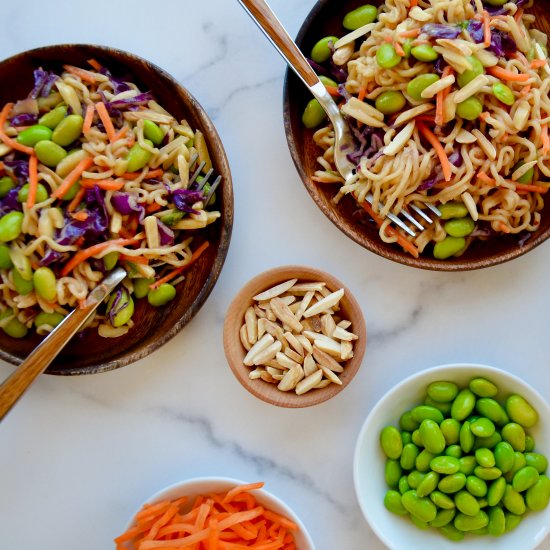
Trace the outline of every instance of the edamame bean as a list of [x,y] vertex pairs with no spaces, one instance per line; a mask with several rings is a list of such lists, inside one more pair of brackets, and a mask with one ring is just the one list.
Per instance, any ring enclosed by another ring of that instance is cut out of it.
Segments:
[[82,132],[83,122],[83,116],[76,114],[72,114],[65,117],[55,128],[50,140],[62,147],[68,146],[69,145],[79,138]]
[[470,380],[469,385],[469,389],[477,396],[483,398],[488,398],[496,396],[498,392],[498,389],[496,385],[490,381],[482,377],[477,377]]
[[392,459],[387,459],[385,467],[385,479],[388,487],[392,488],[396,488],[402,475],[402,470],[399,461]]
[[436,455],[432,453],[425,449],[419,453],[419,454],[415,462],[416,469],[421,472],[428,472],[430,469],[430,465],[431,461]]
[[454,518],[457,510],[453,509],[448,509],[438,510],[436,517],[430,522],[430,526],[438,528],[450,524]]
[[422,481],[418,486],[416,490],[418,497],[423,497],[427,496],[436,489],[440,478],[439,473],[432,471],[428,472]]
[[440,532],[450,540],[456,542],[461,542],[464,538],[464,532],[460,531],[452,524],[448,524],[438,529]]
[[486,3],[491,5],[494,6],[501,6],[505,4],[506,2],[506,0],[486,0]]
[[0,218],[0,242],[8,242],[17,239],[21,232],[23,217],[23,212],[13,211],[6,214]]
[[457,493],[454,498],[455,503],[458,510],[462,513],[469,516],[475,516],[479,513],[480,509],[479,505],[475,497],[466,491],[462,490]]
[[511,513],[505,512],[505,533],[509,532],[516,528],[521,522],[522,521],[522,517]]
[[449,220],[444,224],[444,228],[447,234],[453,237],[464,237],[472,233],[475,227],[475,223],[472,218],[468,217],[463,217]]
[[15,187],[16,183],[15,182],[11,177],[7,176],[4,176],[0,178],[0,198],[4,198],[9,192],[11,190]]
[[366,4],[355,9],[349,12],[344,16],[343,23],[344,28],[351,31],[355,30],[363,26],[373,22],[377,20],[378,11],[376,7],[370,4]]
[[514,463],[512,468],[507,472],[506,477],[507,481],[511,482],[515,474],[522,468],[527,465],[525,456],[522,452],[516,451],[514,453]]
[[428,419],[432,420],[439,425],[444,419],[443,414],[437,409],[433,407],[425,405],[420,405],[413,408],[411,412],[413,419],[420,423],[424,420]]
[[513,394],[507,398],[505,405],[506,411],[510,419],[514,422],[526,428],[534,427],[538,420],[538,415],[535,409],[522,397],[516,394]]
[[411,489],[407,479],[407,476],[403,475],[400,479],[398,485],[398,489],[400,493],[400,494],[404,494],[406,492]]
[[525,449],[525,432],[523,428],[520,424],[514,422],[510,422],[503,427],[501,433],[503,439],[511,444],[515,451],[523,452]]
[[442,403],[432,400],[429,396],[424,399],[424,404],[436,408],[441,411],[444,415],[450,415],[451,403]]
[[34,324],[37,328],[41,326],[47,325],[54,328],[66,317],[63,314],[56,312],[49,313],[45,312],[41,312],[34,318]]
[[402,45],[403,50],[405,59],[406,58],[410,58],[411,52],[413,45],[413,40],[410,38],[406,38]]
[[400,463],[401,467],[405,470],[411,470],[415,467],[416,459],[420,452],[418,447],[413,443],[408,443],[403,446],[403,448],[400,459]]
[[440,80],[439,76],[435,74],[428,74],[423,74],[416,77],[409,82],[406,89],[407,93],[413,100],[417,101],[421,101],[425,100],[421,95],[424,90],[429,86]]
[[[140,170],[148,163],[152,156],[151,152],[147,150],[142,148],[139,143],[135,143],[130,149],[127,156],[127,172],[134,172]],[[148,145],[152,147],[153,143],[149,140],[144,140]]]
[[459,472],[467,476],[472,474],[477,465],[477,462],[474,456],[469,455],[458,459],[460,465]]
[[409,513],[422,521],[427,522],[433,521],[437,514],[437,508],[430,499],[425,497],[419,498],[415,490],[411,490],[401,496],[402,504]]
[[338,87],[338,83],[332,79],[324,75],[320,75],[319,78],[325,87],[332,87],[336,88]]
[[491,481],[501,477],[502,473],[498,468],[494,467],[484,467],[479,465],[474,468],[474,474],[481,479],[487,481]]
[[[468,210],[466,206],[462,203],[457,201],[452,201],[444,204],[438,205],[441,214],[440,218],[443,220],[447,220],[455,218],[462,218],[468,215]],[[458,392],[458,386],[457,390],[454,396],[451,400],[452,401]]]
[[495,431],[495,426],[493,422],[489,419],[485,418],[480,418],[472,423],[470,427],[472,432],[476,437],[487,438],[493,435]]
[[506,487],[506,481],[502,476],[492,482],[488,489],[487,494],[487,500],[489,506],[496,506],[501,500],[504,494]]
[[501,536],[505,531],[505,516],[504,512],[501,508],[497,507],[492,507],[488,513],[489,520],[488,527],[488,531],[490,535],[495,536]]
[[420,484],[424,478],[426,474],[417,470],[413,470],[415,471],[410,472],[407,477],[407,481],[411,489],[416,489]]
[[0,323],[2,330],[9,336],[13,338],[23,338],[27,335],[28,331],[26,325],[21,322],[14,314],[13,310],[9,309],[4,311],[0,316],[0,320],[5,319],[13,315],[13,318],[6,323]]
[[13,267],[13,263],[10,257],[10,250],[8,246],[4,244],[0,245],[0,269],[9,269]]
[[380,438],[380,443],[383,451],[388,458],[397,459],[400,457],[403,450],[403,445],[400,432],[393,426],[387,426],[381,431]]
[[127,291],[124,287],[119,294],[117,293],[112,294],[108,302],[107,310],[110,314],[115,307],[114,315],[111,319],[111,324],[115,327],[120,327],[126,325],[130,320],[134,312],[134,303],[132,298]]
[[317,63],[323,63],[326,61],[328,61],[331,56],[331,51],[329,43],[332,43],[332,47],[339,39],[335,36],[328,36],[319,40],[313,47],[310,55],[311,59]]
[[483,105],[481,101],[476,97],[473,96],[457,104],[456,108],[456,112],[458,116],[464,119],[469,121],[477,119],[483,110]]
[[398,91],[390,90],[380,94],[375,101],[375,106],[381,113],[386,114],[392,114],[401,110],[406,104],[406,100],[402,93]]
[[67,153],[62,147],[50,140],[44,140],[37,143],[34,147],[35,152],[38,159],[41,163],[51,168],[55,168],[67,155]]
[[34,288],[34,284],[32,279],[28,280],[23,278],[20,273],[17,269],[12,269],[11,272],[12,277],[12,281],[16,290],[18,294],[24,296],[30,294]]
[[466,420],[462,425],[460,432],[460,445],[464,453],[468,453],[472,450],[475,440],[474,436],[471,431],[470,422]]
[[512,486],[515,491],[520,492],[525,491],[536,484],[539,479],[539,474],[535,468],[531,466],[525,466],[516,472],[513,478],[512,482]]
[[550,479],[542,474],[536,484],[528,489],[526,493],[526,503],[530,510],[537,511],[544,509],[549,504],[550,498]]
[[144,119],[143,124],[143,129],[144,137],[152,142],[156,147],[162,144],[164,137],[164,133],[162,129],[154,122],[148,119]]
[[327,115],[318,100],[314,98],[308,102],[302,116],[302,121],[305,127],[311,129],[321,125],[326,119]]
[[466,482],[466,476],[462,473],[458,472],[444,477],[439,481],[438,487],[439,491],[449,494],[450,493],[455,493],[461,490],[465,486]]
[[430,468],[437,473],[444,474],[448,475],[453,474],[458,472],[460,467],[459,459],[451,456],[437,456],[432,459],[430,463]]
[[61,105],[44,114],[39,120],[39,124],[47,127],[52,130],[60,123],[67,114],[67,106]]
[[430,493],[430,498],[435,505],[439,508],[446,510],[454,509],[456,505],[455,506],[454,500],[447,495],[439,491],[435,490]]
[[535,446],[534,438],[531,435],[527,434],[526,435],[525,450],[526,452],[530,452],[534,450]]
[[476,400],[476,409],[481,415],[490,419],[491,421],[499,426],[503,426],[504,424],[508,423],[509,419],[503,407],[494,399],[488,397],[484,397]]
[[475,451],[476,460],[481,467],[486,468],[491,468],[495,466],[495,458],[493,453],[491,450],[484,448],[480,448]]
[[411,433],[419,427],[420,423],[413,418],[411,411],[407,411],[402,414],[399,420],[399,425],[401,429],[411,432]]
[[461,513],[457,514],[454,521],[454,526],[461,531],[465,532],[480,529],[488,525],[489,519],[487,514],[481,509],[475,516],[469,516],[465,514]]
[[151,289],[148,294],[147,298],[149,303],[154,306],[160,306],[164,305],[173,299],[176,295],[176,291],[175,287],[167,283],[164,283],[155,289]]
[[379,47],[376,53],[376,59],[378,64],[381,68],[388,69],[395,67],[401,61],[401,57],[397,53],[394,47],[391,43],[382,43]]
[[525,502],[523,497],[518,491],[514,490],[512,486],[507,484],[502,501],[505,508],[510,512],[516,515],[520,516],[524,514],[526,510]]
[[491,449],[495,448],[498,443],[502,441],[502,437],[501,437],[499,432],[495,431],[491,436],[487,437],[476,437],[473,449],[476,450],[483,447],[486,448]]
[[161,221],[167,225],[172,226],[179,221],[184,217],[184,212],[183,212],[179,210],[175,209],[166,214],[161,217]]
[[404,446],[407,444],[412,442],[412,434],[409,432],[404,431],[402,432],[401,433],[401,438]]
[[501,82],[496,82],[498,83],[493,84],[492,89],[493,95],[500,101],[508,106],[512,106],[515,102],[515,97],[513,91],[507,86]]
[[531,466],[535,468],[539,474],[545,473],[548,466],[548,462],[547,458],[543,455],[538,453],[530,452],[526,452],[524,455],[526,461],[526,465]]
[[384,499],[384,506],[391,512],[398,515],[407,515],[408,513],[402,504],[401,499],[401,494],[394,490],[390,490],[386,492]]
[[139,299],[147,296],[150,290],[150,285],[154,283],[154,279],[142,278],[138,278],[133,281],[134,287],[134,296]]
[[469,56],[465,59],[471,64],[472,69],[468,69],[462,73],[458,75],[456,80],[458,84],[461,88],[465,86],[475,78],[480,75],[485,73],[484,67],[480,61],[474,56]]
[[438,54],[432,46],[428,44],[422,44],[417,46],[412,47],[411,52],[412,56],[416,58],[417,60],[425,62],[430,62],[434,61],[438,58]]
[[459,459],[462,457],[463,453],[461,448],[460,445],[454,444],[449,446],[448,446],[445,451],[445,455],[451,457],[455,457],[453,458]]
[[[48,199],[49,196],[46,188],[42,183],[38,183],[36,190],[35,200],[35,204],[43,202]],[[18,193],[17,198],[18,202],[23,203],[27,201],[29,190],[29,184],[27,183],[22,186]]]
[[475,476],[470,475],[466,479],[466,490],[472,495],[476,497],[483,497],[488,493],[487,483],[483,480]]
[[455,444],[459,442],[460,424],[456,419],[448,418],[440,423],[440,428],[446,441],[447,445],[451,445]]
[[434,258],[442,260],[447,259],[452,256],[463,250],[466,245],[465,239],[461,237],[446,236],[443,240],[436,242],[434,246],[433,251]]
[[412,441],[417,447],[423,447],[423,445],[419,430],[420,429],[415,429],[411,435]]
[[[459,390],[457,385],[453,382],[441,381],[437,381],[429,384],[427,391],[428,396],[432,399],[437,402],[444,403],[452,402],[458,393]],[[447,203],[448,205],[452,203]]]
[[40,267],[33,273],[33,282],[36,293],[47,301],[52,302],[57,296],[56,277],[53,271],[47,267]]
[[434,454],[438,454],[444,451],[446,445],[444,437],[437,423],[430,419],[426,419],[422,421],[419,429],[423,444],[426,450]]
[[27,128],[19,133],[17,137],[17,142],[23,145],[30,147],[34,147],[39,141],[46,140],[50,140],[52,137],[52,130],[46,126],[37,124]]
[[419,519],[415,516],[413,515],[409,515],[410,519],[413,524],[418,528],[422,530],[426,530],[430,528],[430,524]]
[[457,396],[453,402],[451,413],[452,418],[458,421],[461,421],[465,419],[471,414],[474,409],[476,401],[475,395],[468,389],[464,389],[459,392]]
[[[117,264],[120,253],[115,251],[113,251],[108,253],[102,258],[105,270],[107,271],[111,271]],[[135,286],[135,282],[134,280],[134,284]]]

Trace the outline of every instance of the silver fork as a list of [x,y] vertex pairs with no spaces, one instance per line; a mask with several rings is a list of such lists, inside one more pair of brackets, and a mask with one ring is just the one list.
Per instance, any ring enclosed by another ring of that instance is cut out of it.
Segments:
[[[205,161],[200,162],[197,166],[198,154],[196,154],[190,159],[189,164],[190,170],[194,170],[190,176],[188,184],[189,188],[197,179],[206,165]],[[222,180],[222,176],[218,175],[214,181],[210,184],[210,188],[203,201],[205,206],[207,206],[217,188]],[[197,184],[195,189],[198,191],[202,191],[209,181],[208,181],[214,172],[214,168],[212,166]]]
[[[292,69],[304,83],[326,112],[334,128],[335,138],[334,157],[337,170],[347,183],[356,175],[356,166],[347,158],[347,153],[354,149],[355,144],[347,123],[341,114],[336,104],[304,56],[270,8],[264,0],[238,0],[245,10],[264,33]],[[387,217],[409,235],[416,236],[416,232],[413,227],[421,231],[426,227],[408,212],[402,210],[403,217],[411,224],[409,225],[392,213],[388,213]],[[426,212],[414,205],[408,206],[425,222],[429,224],[433,223],[432,219]],[[426,205],[436,217],[441,213],[435,206]],[[366,198],[367,203],[373,204],[373,197],[370,193]],[[379,205],[379,211],[384,206]]]

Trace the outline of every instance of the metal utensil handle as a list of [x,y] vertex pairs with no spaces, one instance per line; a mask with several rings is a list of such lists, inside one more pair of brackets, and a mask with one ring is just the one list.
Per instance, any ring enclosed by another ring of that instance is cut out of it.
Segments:
[[308,87],[312,87],[320,82],[318,77],[309,64],[307,60],[287,32],[268,5],[264,0],[238,0],[251,17],[268,38],[290,66]]
[[32,383],[50,364],[79,329],[85,323],[108,294],[127,274],[123,269],[119,268],[112,273],[97,287],[92,291],[86,301],[85,307],[74,309],[33,351],[19,366],[0,386],[0,421],[2,420]]

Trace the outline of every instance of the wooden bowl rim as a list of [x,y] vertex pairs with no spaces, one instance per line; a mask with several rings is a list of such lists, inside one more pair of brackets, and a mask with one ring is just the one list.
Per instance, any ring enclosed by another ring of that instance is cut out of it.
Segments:
[[[226,313],[223,332],[223,341],[226,358],[233,373],[241,385],[256,397],[270,404],[285,408],[304,408],[322,403],[338,394],[347,387],[361,366],[365,352],[367,340],[365,320],[359,304],[347,286],[331,274],[316,268],[298,265],[286,265],[267,270],[257,275],[246,283],[234,297]],[[340,375],[343,385],[331,384],[325,388],[311,391],[299,396],[292,392],[283,392],[277,389],[276,385],[259,380],[251,380],[248,376],[251,369],[244,365],[242,361],[246,353],[240,341],[239,332],[247,307],[252,304],[252,296],[278,283],[293,278],[315,281],[324,281],[331,290],[344,289],[344,296],[340,303],[346,314],[346,318],[352,321],[352,330],[359,337],[354,346],[354,356],[345,363],[344,372]]]
[[[417,259],[399,249],[395,245],[383,243],[380,239],[374,240],[364,233],[354,231],[351,220],[339,216],[332,210],[327,209],[320,196],[319,186],[315,183],[305,171],[294,134],[290,115],[293,103],[291,88],[297,78],[292,69],[287,66],[283,86],[283,109],[284,127],[288,146],[294,163],[304,186],[313,200],[326,217],[343,233],[359,245],[380,256],[400,264],[416,268],[435,271],[445,271],[450,272],[475,270],[495,266],[517,258],[536,248],[550,237],[550,222],[546,229],[536,236],[529,239],[525,244],[516,246],[500,253],[491,253],[481,257],[471,259],[459,257],[449,260],[438,260],[420,255]],[[318,15],[328,4],[335,3],[336,0],[318,0],[310,11],[301,25],[295,40],[296,44],[300,47],[307,35],[313,22]]]
[[[186,87],[181,84],[169,73],[154,63],[138,55],[114,47],[83,43],[69,43],[65,44],[54,44],[23,51],[0,61],[0,68],[7,63],[12,63],[28,56],[61,52],[68,49],[87,49],[96,50],[106,57],[113,57],[118,62],[125,57],[144,65],[175,87],[184,98],[186,105],[184,109],[194,114],[200,123],[209,143],[214,145],[219,152],[221,163],[217,167],[224,178],[222,189],[223,190],[224,222],[220,229],[220,238],[216,255],[205,283],[191,305],[170,329],[162,333],[149,344],[141,348],[125,351],[121,356],[97,365],[62,368],[53,364],[44,373],[55,375],[80,375],[101,373],[120,368],[144,358],[160,348],[184,328],[199,311],[212,291],[223,267],[228,252],[232,231],[234,207],[232,177],[227,156],[221,139],[213,123],[202,106]],[[24,359],[0,348],[0,358],[14,365],[20,365]],[[134,75],[139,79],[139,72]],[[60,57],[59,62],[63,61]]]

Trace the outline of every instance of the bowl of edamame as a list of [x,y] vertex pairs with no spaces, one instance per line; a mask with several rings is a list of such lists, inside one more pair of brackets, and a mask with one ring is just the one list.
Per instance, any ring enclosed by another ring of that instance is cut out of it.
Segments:
[[233,221],[232,181],[228,161],[216,129],[196,99],[164,70],[133,54],[102,46],[71,44],[44,47],[22,53],[0,62],[0,80],[7,85],[0,86],[0,269],[4,292],[0,301],[0,358],[18,365],[71,309],[77,306],[108,272],[120,265],[129,274],[85,328],[70,341],[46,372],[53,374],[92,374],[120,367],[145,357],[178,333],[200,309],[216,283],[228,251]]
[[548,459],[550,455],[550,406],[531,386],[511,373],[492,367],[475,364],[452,364],[431,368],[409,377],[383,396],[365,420],[357,441],[354,458],[354,481],[356,493],[363,515],[379,538],[389,547],[401,550],[425,547],[454,548],[461,544],[480,550],[488,547],[533,549],[543,541],[550,531],[550,480],[548,476]]
[[[507,59],[516,53],[526,56],[525,73],[518,78],[532,83],[547,101],[547,83],[550,73],[529,72],[527,59],[537,57],[533,66],[545,65],[548,0],[528,6],[519,25],[530,38],[532,48],[509,41],[511,50],[479,49],[477,14],[468,2],[451,1],[444,9],[433,1],[412,8],[408,0],[366,2],[362,0],[319,0],[306,18],[295,40],[346,118],[356,142],[346,154],[355,165],[357,178],[345,185],[333,162],[333,131],[321,106],[290,68],[284,86],[284,119],[289,150],[305,188],[319,208],[339,230],[363,247],[383,257],[408,266],[439,271],[457,271],[483,268],[506,262],[531,250],[550,237],[550,205],[544,200],[548,187],[548,147],[529,132],[538,116],[523,102],[524,85],[507,72]],[[525,126],[520,121],[511,134],[504,133],[504,119],[514,115],[520,104],[525,108]],[[470,70],[442,49],[442,44],[453,48],[462,45]],[[389,212],[408,220],[410,235],[386,219]],[[507,41],[513,31],[503,27],[496,33]],[[451,111],[442,108],[449,92],[454,106]],[[483,93],[469,94],[473,87],[484,84]],[[426,223],[415,208],[428,215],[433,223]],[[441,210],[441,217],[431,215],[432,205]],[[498,68],[485,65],[487,53]],[[513,197],[514,204],[501,202],[504,196]],[[364,198],[373,195],[374,207]]]

